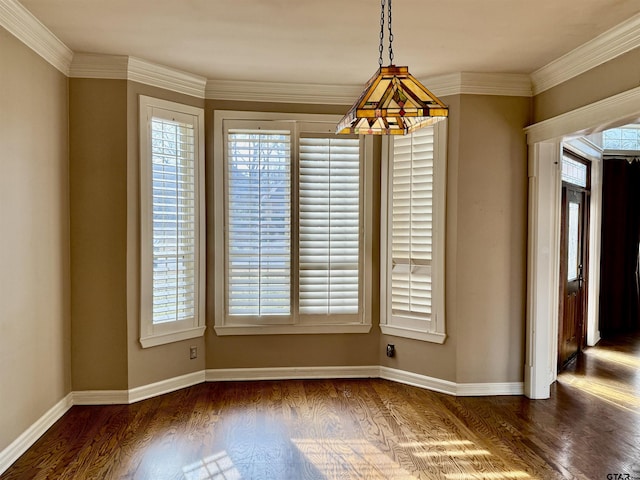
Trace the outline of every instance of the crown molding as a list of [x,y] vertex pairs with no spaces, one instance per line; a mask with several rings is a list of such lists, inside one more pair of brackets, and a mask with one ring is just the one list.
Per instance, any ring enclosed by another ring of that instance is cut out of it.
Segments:
[[129,80],[204,99],[206,81],[204,77],[199,76],[130,56],[108,55],[85,53],[76,53],[73,57],[69,73],[71,78],[122,79]]
[[128,67],[129,59],[127,56],[107,55],[87,53],[74,53],[69,72],[69,77],[74,78],[113,79],[122,79],[126,80],[128,77]]
[[70,65],[74,53],[30,12],[16,0],[0,0],[0,25],[62,73],[68,76]]
[[640,117],[640,86],[636,88],[607,98],[597,102],[537,123],[525,128],[528,144],[532,145],[539,142],[554,141],[566,136],[579,136],[586,135],[609,128],[630,123],[636,123]]
[[176,69],[157,64],[141,59],[134,57],[129,57],[128,62],[128,79],[134,81],[145,84],[200,98],[205,98],[205,89],[207,82],[206,78]]
[[288,103],[321,104],[351,105],[359,96],[363,86],[346,86],[323,84],[304,84],[226,80],[208,79],[204,98],[215,100],[248,101]]
[[640,47],[640,13],[609,30],[535,71],[531,75],[533,87],[533,94],[536,95],[573,78],[636,48]]
[[421,81],[427,88],[437,96],[443,96],[467,94],[473,95],[517,96],[528,97],[532,97],[532,89],[530,77],[526,74],[458,72],[457,73],[431,77]]
[[[329,104],[350,105],[360,96],[363,86],[359,85],[344,86],[323,84],[301,84],[222,80],[208,79],[204,98],[218,100],[271,102],[317,104]],[[511,74],[473,73],[464,72],[432,77],[420,81],[436,96],[443,96],[464,94],[485,95],[523,96],[530,97],[532,93],[530,77],[525,74]]]

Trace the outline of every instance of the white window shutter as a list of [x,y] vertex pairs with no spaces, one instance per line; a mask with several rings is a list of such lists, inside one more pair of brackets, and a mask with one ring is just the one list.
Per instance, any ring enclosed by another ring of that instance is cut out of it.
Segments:
[[299,159],[299,312],[304,315],[358,314],[359,310],[359,284],[361,236],[360,193],[360,143],[358,138],[304,136],[300,138]]
[[229,315],[254,316],[289,315],[291,310],[291,135],[289,131],[229,129],[227,133],[227,189],[226,193],[227,209],[227,307]]
[[394,138],[392,176],[392,248],[391,297],[393,313],[418,318],[430,319],[432,300],[433,204],[434,140],[433,126],[416,131],[408,136]]
[[152,285],[152,323],[157,324],[186,320],[196,316],[197,304],[196,280],[197,274],[196,254],[197,242],[197,219],[196,146],[194,125],[159,117],[153,117],[151,121],[152,229],[153,280]]

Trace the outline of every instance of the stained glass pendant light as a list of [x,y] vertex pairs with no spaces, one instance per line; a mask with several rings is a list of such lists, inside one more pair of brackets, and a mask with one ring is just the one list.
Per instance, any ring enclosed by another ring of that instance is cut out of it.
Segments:
[[385,13],[385,0],[381,0],[381,9],[379,57],[379,69],[366,85],[362,94],[339,123],[337,129],[337,134],[361,134],[404,135],[422,127],[434,124],[448,116],[448,107],[444,104],[409,73],[407,66],[393,66],[393,47],[391,0],[388,0],[389,58],[390,64],[383,67],[383,48]]

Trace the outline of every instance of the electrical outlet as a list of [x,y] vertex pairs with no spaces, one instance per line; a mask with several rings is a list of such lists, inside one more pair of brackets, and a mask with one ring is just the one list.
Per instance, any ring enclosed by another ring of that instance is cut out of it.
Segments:
[[388,357],[394,357],[395,353],[395,346],[392,344],[387,344],[386,351],[387,358]]
[[191,346],[190,349],[190,359],[194,359],[197,358],[197,347],[195,346]]

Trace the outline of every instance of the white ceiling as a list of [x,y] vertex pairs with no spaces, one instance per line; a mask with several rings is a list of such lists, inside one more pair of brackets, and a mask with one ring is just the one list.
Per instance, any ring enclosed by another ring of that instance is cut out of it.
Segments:
[[[377,70],[380,14],[380,0],[21,0],[22,4],[74,51],[135,56],[212,79],[253,81],[361,85]],[[409,66],[412,74],[419,78],[458,72],[530,73],[640,12],[640,0],[396,0],[393,4],[394,64]]]

